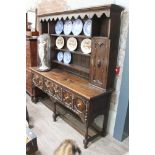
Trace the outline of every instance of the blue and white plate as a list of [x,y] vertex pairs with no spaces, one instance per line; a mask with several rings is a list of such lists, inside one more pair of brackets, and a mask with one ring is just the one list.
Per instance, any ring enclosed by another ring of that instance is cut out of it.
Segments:
[[63,27],[63,22],[60,20],[58,20],[55,26],[55,31],[57,35],[58,33],[58,35],[62,33],[63,29],[64,25]]
[[57,57],[57,59],[60,63],[63,59],[63,52],[58,52]]
[[86,20],[83,27],[83,31],[86,36],[91,36],[92,25],[92,21],[93,20],[89,19],[87,20]]
[[70,20],[66,20],[64,26],[64,33],[65,35],[69,35],[71,33],[72,29],[72,21]]
[[66,64],[69,64],[71,61],[71,53],[69,51],[65,51],[67,52],[64,52],[63,62]]
[[72,29],[72,33],[76,36],[80,34],[81,33],[83,28],[83,24],[81,20],[80,19],[76,19],[73,23]]

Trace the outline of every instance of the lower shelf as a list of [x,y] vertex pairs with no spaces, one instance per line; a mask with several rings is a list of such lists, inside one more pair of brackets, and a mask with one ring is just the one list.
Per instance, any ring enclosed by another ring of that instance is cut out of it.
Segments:
[[52,62],[57,64],[65,66],[76,70],[79,71],[89,74],[89,69],[88,68],[77,65],[73,64],[66,64],[62,62],[60,62],[56,60],[52,60]]
[[[78,119],[78,117],[71,112],[69,110],[65,111],[67,110],[62,106],[59,104],[57,104],[57,112],[61,115],[57,116],[60,117],[71,126],[80,133],[80,134],[85,135],[85,127],[83,123]],[[41,102],[51,110],[53,111],[53,104],[51,100],[50,100],[48,96],[43,99],[41,99]],[[90,127],[88,131],[89,135],[90,136],[94,136],[96,135],[96,131]],[[74,115],[74,117],[72,116]]]

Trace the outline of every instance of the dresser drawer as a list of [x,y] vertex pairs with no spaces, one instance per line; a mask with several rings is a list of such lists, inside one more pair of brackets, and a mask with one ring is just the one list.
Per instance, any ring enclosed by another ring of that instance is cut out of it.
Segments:
[[86,111],[86,100],[85,100],[82,98],[78,96],[74,96],[73,103],[73,107],[75,112],[76,110],[76,113],[85,113]]
[[53,82],[51,89],[52,93],[53,91],[53,96],[58,100],[62,101],[62,88],[58,85],[54,83]]
[[37,74],[32,74],[32,81],[34,85],[43,90],[43,77]]
[[53,82],[45,78],[44,79],[44,92],[51,96],[53,96],[54,95]]
[[72,93],[67,90],[63,89],[62,94],[62,98],[63,102],[65,105],[66,106],[70,108],[73,108],[73,103],[72,105],[73,100],[71,99],[73,98],[72,95],[73,97]]

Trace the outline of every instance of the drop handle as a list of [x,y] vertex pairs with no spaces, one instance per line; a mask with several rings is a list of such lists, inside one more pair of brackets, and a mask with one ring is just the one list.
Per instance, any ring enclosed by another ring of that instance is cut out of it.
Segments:
[[64,101],[67,101],[69,98],[69,96],[66,96],[64,99]]
[[58,90],[54,90],[56,94],[57,93],[60,92]]
[[97,66],[98,68],[101,67],[101,60],[97,60]]

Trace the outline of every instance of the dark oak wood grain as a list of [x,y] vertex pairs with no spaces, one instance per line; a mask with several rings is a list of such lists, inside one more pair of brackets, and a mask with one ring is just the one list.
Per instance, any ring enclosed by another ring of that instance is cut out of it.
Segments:
[[108,38],[100,37],[94,37],[92,40],[93,44],[92,45],[91,64],[90,73],[90,83],[91,83],[99,87],[106,89],[107,78],[108,70],[109,58],[109,54],[110,42]]
[[26,38],[26,90],[29,95],[32,96],[32,87],[31,74],[30,67],[37,66],[37,37],[28,37],[30,38]]
[[62,87],[68,88],[68,89],[73,91],[80,95],[86,97],[84,98],[90,99],[96,96],[98,96],[107,91],[104,91],[106,90],[94,86],[89,83],[89,81],[79,77],[67,72],[60,69],[52,69],[51,71],[47,72],[39,72],[36,67],[32,67],[31,70],[33,72],[37,73],[38,76],[41,75],[46,78],[53,81],[58,84],[64,86]]

